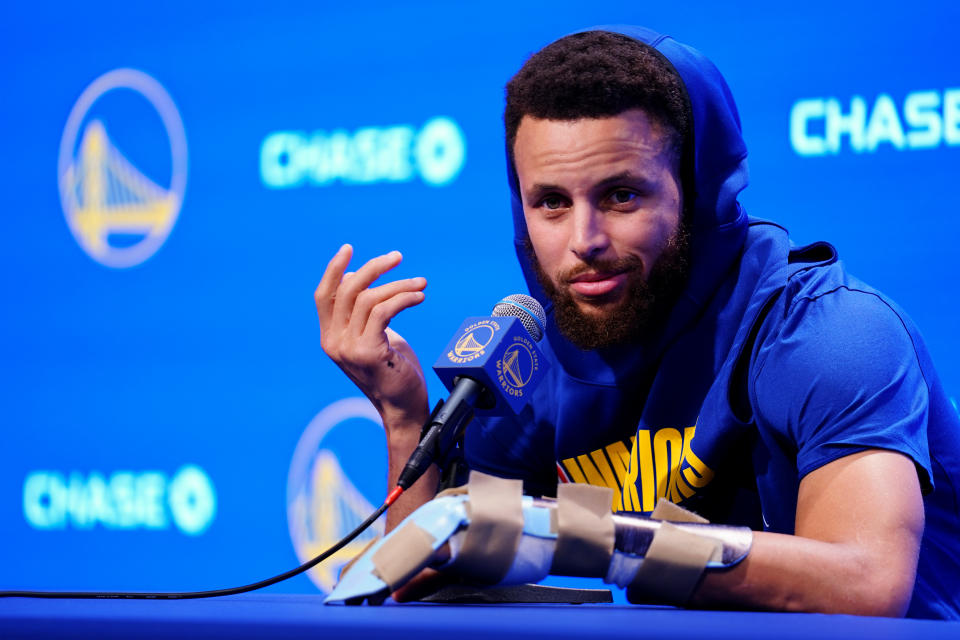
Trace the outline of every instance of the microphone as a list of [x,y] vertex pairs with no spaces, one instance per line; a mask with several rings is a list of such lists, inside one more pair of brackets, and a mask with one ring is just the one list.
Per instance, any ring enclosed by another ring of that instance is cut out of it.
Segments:
[[434,370],[451,392],[447,400],[439,402],[421,432],[420,442],[399,476],[398,486],[405,491],[424,473],[433,461],[446,455],[460,438],[466,426],[473,418],[475,409],[490,415],[505,415],[519,413],[542,378],[547,366],[536,344],[543,336],[546,316],[539,302],[528,295],[515,294],[506,297],[495,306],[489,317],[472,317],[465,320],[434,365]]

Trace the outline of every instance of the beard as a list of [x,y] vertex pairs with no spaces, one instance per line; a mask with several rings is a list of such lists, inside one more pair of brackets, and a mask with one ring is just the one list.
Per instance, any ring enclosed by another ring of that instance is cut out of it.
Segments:
[[[685,286],[688,273],[689,232],[682,223],[650,270],[649,278],[645,278],[643,261],[638,256],[628,256],[614,260],[592,260],[566,272],[556,274],[555,280],[544,272],[534,252],[529,238],[525,239],[524,246],[534,268],[538,281],[553,304],[554,321],[560,333],[582,350],[592,350],[619,345],[639,342],[659,329]],[[618,299],[606,302],[600,297],[588,313],[581,309],[566,283],[580,273],[593,270],[612,273],[626,272],[627,276],[624,292]]]

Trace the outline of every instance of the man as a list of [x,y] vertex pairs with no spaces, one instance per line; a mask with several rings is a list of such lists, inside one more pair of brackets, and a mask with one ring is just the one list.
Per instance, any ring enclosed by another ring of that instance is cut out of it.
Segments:
[[[733,100],[719,72],[695,50],[642,28],[584,32],[563,38],[535,54],[508,84],[505,117],[517,251],[533,296],[545,302],[548,318],[544,352],[554,365],[519,419],[487,419],[468,428],[465,446],[469,466],[498,476],[522,478],[531,493],[551,494],[559,480],[603,484],[615,489],[614,509],[648,513],[662,496],[717,522],[748,525],[757,530],[749,557],[730,571],[706,574],[691,598],[692,605],[930,617],[960,617],[960,520],[957,490],[960,479],[960,423],[943,391],[916,329],[891,301],[844,273],[832,247],[823,243],[795,250],[782,227],[748,218],[735,198],[746,184],[746,153]],[[325,350],[371,399],[385,421],[390,458],[390,481],[395,480],[429,413],[422,370],[409,346],[387,326],[392,316],[424,299],[422,277],[370,286],[402,258],[396,252],[373,259],[354,273],[345,273],[352,251],[344,246],[330,262],[316,293]],[[407,492],[388,515],[388,528],[435,493],[435,469]]]

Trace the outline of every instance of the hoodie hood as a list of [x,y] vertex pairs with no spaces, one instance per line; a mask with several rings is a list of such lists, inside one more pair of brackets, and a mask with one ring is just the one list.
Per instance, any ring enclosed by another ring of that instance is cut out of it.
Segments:
[[[684,290],[675,304],[661,333],[633,349],[614,348],[583,352],[560,334],[552,320],[548,320],[547,335],[550,347],[569,376],[594,383],[616,384],[628,376],[642,372],[655,362],[678,334],[703,311],[738,259],[746,237],[748,219],[736,197],[748,182],[746,148],[735,103],[726,82],[713,64],[695,49],[646,28],[625,26],[592,27],[586,31],[607,31],[625,35],[653,47],[673,66],[681,78],[688,94],[692,124],[692,151],[693,188],[684,184],[684,194],[695,194],[692,206],[686,205],[690,234],[690,262],[688,279]],[[544,303],[548,318],[552,318],[552,305],[539,284],[524,247],[527,232],[515,169],[508,154],[508,180],[510,185],[516,249],[523,273],[532,295]]]

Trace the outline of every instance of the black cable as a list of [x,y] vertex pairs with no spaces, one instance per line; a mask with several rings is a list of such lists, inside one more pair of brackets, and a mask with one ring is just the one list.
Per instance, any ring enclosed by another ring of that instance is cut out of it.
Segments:
[[239,587],[215,590],[179,593],[167,592],[154,593],[126,592],[54,592],[32,591],[0,591],[0,597],[95,599],[185,599],[216,597],[243,593],[263,588],[303,573],[326,559],[341,549],[365,530],[383,514],[397,496],[391,494],[379,509],[345,537],[319,555],[298,567],[276,576],[254,583]]

